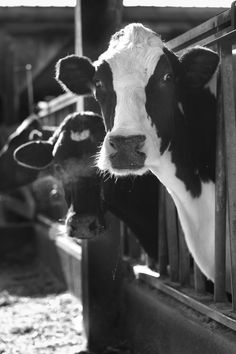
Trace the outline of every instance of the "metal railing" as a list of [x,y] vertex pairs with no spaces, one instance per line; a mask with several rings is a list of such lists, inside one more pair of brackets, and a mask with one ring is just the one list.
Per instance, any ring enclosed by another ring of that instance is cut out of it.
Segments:
[[65,93],[55,98],[48,102],[45,102],[45,107],[38,112],[38,117],[39,115],[40,120],[44,126],[58,126],[64,119],[68,114],[73,112],[76,111],[78,102],[79,100],[77,96],[70,93]]
[[[189,253],[173,202],[164,188],[160,186],[158,218],[159,225],[158,238],[158,272],[139,272],[139,278],[196,310],[230,328],[236,330],[235,312],[236,308],[236,147],[235,88],[236,83],[235,76],[236,62],[233,58],[236,45],[236,14],[234,1],[230,9],[172,40],[167,43],[168,47],[178,53],[190,46],[201,45],[211,48],[219,53],[221,63],[218,76],[217,91],[217,139],[216,162],[216,204],[215,213],[216,217],[215,238],[215,281],[213,293],[209,294],[206,289],[206,279],[193,261]],[[45,125],[56,126],[64,119],[66,115],[76,109],[77,97],[69,94],[65,94],[49,103],[47,108],[40,112],[39,115]],[[132,264],[136,263],[145,264],[143,251],[139,250],[129,229],[121,221],[121,236],[124,258]],[[230,242],[231,264],[231,289],[232,301],[226,301],[225,279],[226,229],[228,230]]]
[[[236,45],[236,4],[234,1],[230,9],[172,40],[166,45],[175,52],[180,53],[187,48],[196,45],[206,46],[218,52],[220,57],[220,67],[217,82],[217,122],[216,153],[216,190],[215,195],[216,199],[215,214],[216,218],[215,237],[215,281],[212,294],[206,291],[209,283],[193,261],[188,250],[173,201],[163,187],[160,188],[158,218],[159,222],[158,245],[159,256],[156,275],[145,274],[144,270],[139,272],[138,276],[153,286],[209,317],[235,330],[236,326],[235,314],[236,308],[236,147],[236,113],[235,109],[236,65],[235,49]],[[231,263],[231,301],[227,300],[226,291],[226,235],[229,235],[229,243]],[[124,237],[123,238],[126,245],[126,260],[128,253],[132,263],[132,246],[129,251],[128,231],[124,232],[124,226],[122,225]],[[140,264],[144,262],[141,258]]]

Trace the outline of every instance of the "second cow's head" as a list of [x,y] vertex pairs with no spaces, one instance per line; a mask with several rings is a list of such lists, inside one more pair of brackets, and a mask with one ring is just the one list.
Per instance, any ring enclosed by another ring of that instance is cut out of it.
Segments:
[[97,164],[101,170],[108,170],[115,175],[142,174],[149,170],[158,167],[163,153],[169,148],[174,132],[176,111],[179,110],[184,116],[184,109],[181,100],[184,92],[201,90],[209,81],[216,69],[219,61],[218,55],[209,49],[199,47],[195,47],[178,57],[166,47],[158,35],[140,24],[130,24],[113,36],[107,50],[93,63],[87,58],[73,55],[65,57],[57,63],[56,72],[56,77],[63,88],[79,95],[94,95],[100,106],[107,133],[100,152]]

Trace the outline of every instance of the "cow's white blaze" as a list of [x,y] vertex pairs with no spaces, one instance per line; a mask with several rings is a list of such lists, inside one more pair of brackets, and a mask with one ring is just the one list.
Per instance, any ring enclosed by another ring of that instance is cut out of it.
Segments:
[[87,130],[84,130],[80,132],[71,130],[70,135],[71,140],[74,141],[80,142],[86,140],[90,135],[90,131],[86,129]]
[[[149,163],[155,155],[156,159],[156,152],[160,150],[160,141],[148,115],[145,108],[146,97],[145,88],[163,52],[163,43],[159,37],[152,31],[139,24],[131,24],[126,27],[123,35],[118,41],[114,39],[106,52],[102,54],[96,64],[97,65],[104,60],[108,63],[111,69],[113,78],[113,86],[116,93],[117,102],[115,110],[114,124],[112,130],[107,134],[101,149],[98,161],[98,167],[102,170],[108,170],[120,175],[126,175],[134,172],[127,170],[113,170],[109,160],[109,155],[113,152],[109,142],[110,135],[120,135],[124,136],[135,135],[145,135],[146,139],[145,144],[142,150],[148,157]],[[142,174],[148,170],[146,163],[142,169],[136,170],[136,174]]]

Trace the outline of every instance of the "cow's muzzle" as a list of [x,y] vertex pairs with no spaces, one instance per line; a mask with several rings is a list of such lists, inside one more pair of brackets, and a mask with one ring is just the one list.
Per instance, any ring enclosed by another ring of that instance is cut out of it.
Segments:
[[66,225],[67,235],[72,238],[76,240],[81,239],[91,239],[95,237],[99,234],[100,231],[98,221],[96,216],[94,215],[82,215],[79,217],[75,214],[69,216],[66,221]]
[[114,169],[123,169],[136,170],[142,168],[144,164],[146,158],[146,154],[140,150],[143,148],[146,139],[145,135],[131,135],[126,137],[119,135],[114,136],[109,136],[109,143],[112,148],[115,151],[109,155],[109,157],[111,164]]

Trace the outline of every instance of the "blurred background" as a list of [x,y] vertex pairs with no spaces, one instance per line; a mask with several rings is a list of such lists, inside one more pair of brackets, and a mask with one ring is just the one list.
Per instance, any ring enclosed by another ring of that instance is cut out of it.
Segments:
[[[63,93],[54,79],[54,69],[56,61],[64,56],[75,52],[75,13],[74,8],[76,0],[56,0],[52,1],[48,0],[2,0],[0,4],[0,50],[1,54],[0,61],[0,124],[13,125],[23,121],[39,101],[46,101]],[[230,4],[230,0],[216,1],[209,0],[193,1],[178,0],[156,1],[139,1],[125,0],[120,14],[123,25],[132,22],[141,22],[158,32],[165,41],[169,40],[225,10]],[[83,46],[83,54],[94,59],[104,46],[104,33],[108,33],[107,27],[109,20],[106,12],[108,0],[82,0],[81,7]]]

